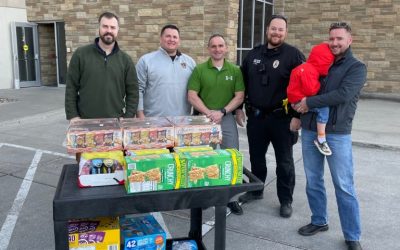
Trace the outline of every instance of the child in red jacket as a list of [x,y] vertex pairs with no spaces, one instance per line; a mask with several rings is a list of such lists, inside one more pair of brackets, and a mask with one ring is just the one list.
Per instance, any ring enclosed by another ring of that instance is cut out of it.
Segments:
[[[306,62],[298,66],[292,70],[289,83],[287,90],[288,101],[293,104],[301,101],[303,97],[313,96],[317,94],[320,88],[320,83],[319,81],[320,77],[325,77],[328,73],[329,68],[332,64],[334,60],[334,56],[329,48],[328,43],[321,43],[321,44],[314,46],[311,51],[309,57]],[[314,142],[320,152],[325,155],[331,155],[332,153],[326,140],[325,131],[326,124],[329,118],[329,107],[323,107],[319,108],[315,108],[309,111],[317,112],[317,128],[318,138]]]

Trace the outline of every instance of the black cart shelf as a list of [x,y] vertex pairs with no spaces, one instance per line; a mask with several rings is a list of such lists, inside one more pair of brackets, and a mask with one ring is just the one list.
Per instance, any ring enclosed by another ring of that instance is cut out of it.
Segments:
[[215,207],[215,250],[221,250],[225,249],[226,224],[226,206],[232,197],[239,193],[263,189],[263,183],[259,180],[246,169],[244,169],[244,174],[249,178],[249,182],[238,185],[230,186],[220,186],[196,188],[151,192],[132,194],[127,194],[123,186],[111,186],[87,188],[79,188],[77,183],[78,167],[75,163],[68,165],[64,165],[62,171],[58,184],[53,202],[53,217],[54,223],[55,245],[57,250],[68,250],[68,220],[75,219],[90,218],[104,216],[120,216],[126,214],[144,213],[187,209],[191,209],[189,238],[196,240],[198,243],[202,243],[202,208]]

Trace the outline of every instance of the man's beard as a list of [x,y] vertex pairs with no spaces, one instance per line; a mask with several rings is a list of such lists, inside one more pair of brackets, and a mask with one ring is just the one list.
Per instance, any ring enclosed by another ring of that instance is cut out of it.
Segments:
[[[115,42],[115,38],[113,34],[111,33],[105,33],[104,35],[100,35],[100,38],[103,43],[107,45],[110,45],[114,43]],[[111,38],[105,36],[109,36],[107,35],[111,36]]]
[[271,36],[271,37],[266,38],[268,39],[268,43],[273,46],[276,47],[280,46],[282,43],[283,45],[284,39],[278,37],[279,41],[278,39],[278,42],[273,42],[273,38],[276,38],[274,37]]

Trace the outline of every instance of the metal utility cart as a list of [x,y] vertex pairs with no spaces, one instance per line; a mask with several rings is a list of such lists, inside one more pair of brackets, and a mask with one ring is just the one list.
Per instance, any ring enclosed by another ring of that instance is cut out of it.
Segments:
[[78,167],[75,163],[70,165],[64,165],[59,181],[53,202],[53,217],[54,223],[55,245],[57,250],[65,250],[69,249],[68,242],[68,220],[74,219],[89,218],[104,216],[120,216],[125,214],[144,213],[160,211],[167,211],[185,209],[191,209],[189,238],[196,240],[200,248],[205,249],[202,240],[202,208],[215,206],[215,250],[221,250],[225,249],[226,224],[226,207],[231,198],[237,194],[243,192],[259,190],[263,188],[263,183],[259,180],[246,169],[244,169],[244,174],[249,178],[249,182],[238,185],[228,186],[220,186],[196,188],[151,192],[132,194],[127,194],[123,186],[111,186],[88,188],[79,188],[77,182],[78,178]]

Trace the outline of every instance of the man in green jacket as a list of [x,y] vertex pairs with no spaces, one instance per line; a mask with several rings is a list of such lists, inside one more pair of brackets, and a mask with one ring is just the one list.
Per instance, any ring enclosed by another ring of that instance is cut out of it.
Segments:
[[128,54],[119,49],[118,43],[116,41],[119,29],[119,22],[118,18],[114,13],[106,12],[99,16],[99,36],[95,39],[94,43],[78,48],[73,55],[70,62],[67,77],[65,97],[65,103],[66,119],[71,120],[77,119],[133,117],[136,114],[138,102],[138,88],[137,77],[134,63]]

